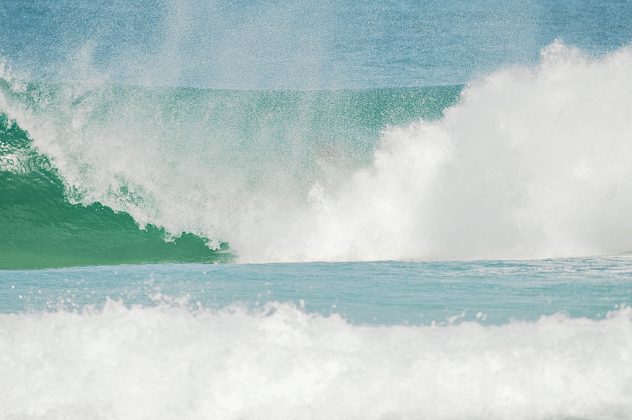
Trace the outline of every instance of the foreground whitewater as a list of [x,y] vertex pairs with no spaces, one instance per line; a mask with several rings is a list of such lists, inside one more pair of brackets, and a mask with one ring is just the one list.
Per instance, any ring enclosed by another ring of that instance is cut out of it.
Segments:
[[63,419],[150,418],[154,419],[201,418],[234,419],[240,418],[403,419],[423,418],[442,419],[623,419],[632,417],[632,314],[630,309],[612,313],[604,320],[573,319],[563,316],[545,317],[534,323],[515,322],[498,327],[485,327],[472,323],[441,327],[397,327],[353,326],[336,316],[325,317],[306,314],[295,307],[276,305],[256,314],[238,310],[192,312],[166,307],[129,309],[113,302],[100,311],[0,315],[0,372],[5,379],[0,384],[0,403],[6,419],[31,418]]
[[632,320],[632,274],[629,257],[521,262],[386,263],[254,265],[139,265],[31,271],[0,271],[0,378],[0,417],[8,419],[116,419],[120,418],[185,419],[303,418],[326,419],[631,419],[632,413]]

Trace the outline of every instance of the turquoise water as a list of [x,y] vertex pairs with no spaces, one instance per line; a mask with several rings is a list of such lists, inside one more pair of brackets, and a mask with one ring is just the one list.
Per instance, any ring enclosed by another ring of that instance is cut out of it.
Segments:
[[632,265],[629,257],[562,260],[523,261],[437,262],[414,263],[400,262],[278,264],[251,265],[243,264],[120,265],[32,271],[0,271],[0,310],[6,313],[57,310],[82,311],[88,304],[100,308],[110,299],[129,305],[155,306],[164,304],[196,309],[204,308],[218,310],[238,304],[255,311],[271,302],[290,302],[309,313],[317,313],[322,315],[339,314],[353,324],[406,324],[421,325],[455,323],[475,321],[485,325],[499,325],[514,321],[535,321],[541,316],[562,313],[572,317],[603,319],[607,313],[632,303]]
[[[7,112],[13,110],[25,126],[0,114],[0,234],[5,240],[0,243],[0,268],[39,268],[81,265],[164,262],[210,262],[231,260],[227,233],[207,239],[217,240],[216,251],[208,248],[204,239],[194,235],[206,236],[198,222],[189,223],[170,237],[154,218],[161,212],[156,201],[167,200],[181,201],[183,206],[194,205],[188,210],[207,213],[205,200],[222,193],[217,201],[237,200],[242,203],[270,188],[304,192],[316,178],[331,174],[337,177],[357,166],[368,163],[381,131],[385,126],[405,124],[420,118],[436,119],[458,98],[461,86],[317,92],[265,91],[222,91],[203,89],[151,89],[113,85],[89,85],[79,89],[66,85],[29,84],[24,90],[13,88],[6,80],[0,90],[10,103]],[[161,198],[151,185],[161,176],[168,185],[177,182],[183,197]],[[85,152],[100,160],[105,152],[112,160],[107,175],[92,173],[96,167],[79,156]],[[67,154],[57,157],[45,154],[46,145],[63,144]],[[132,217],[136,210],[147,211],[146,229],[141,230]],[[66,158],[78,177],[75,184],[59,167]],[[87,180],[95,175],[106,182],[100,192],[94,191]],[[126,168],[119,168],[121,159],[138,160]],[[77,113],[85,118],[80,127],[73,127]],[[35,133],[40,124],[50,125],[39,136]],[[190,202],[192,193],[200,196],[197,204]],[[112,150],[99,150],[104,144],[111,144]],[[140,155],[148,158],[153,154],[154,158],[144,162]],[[135,175],[123,173],[129,169],[136,171]],[[103,196],[90,198],[95,192]],[[132,181],[140,175],[144,180]]]
[[536,63],[540,50],[557,39],[598,55],[625,45],[632,39],[632,3],[626,0],[610,1],[573,0],[564,2],[546,0],[424,1],[370,1],[361,3],[347,0],[330,0],[316,3],[294,0],[281,3],[259,0],[233,2],[221,5],[201,0],[138,0],[132,3],[118,0],[105,0],[95,4],[74,0],[25,0],[0,2],[0,53],[36,78],[73,80],[103,78],[135,84],[190,86],[230,89],[370,89],[378,87],[428,86],[461,84],[509,65]]

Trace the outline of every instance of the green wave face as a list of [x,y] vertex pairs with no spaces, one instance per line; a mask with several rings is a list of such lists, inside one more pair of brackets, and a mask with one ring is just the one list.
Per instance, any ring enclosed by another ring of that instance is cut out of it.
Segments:
[[229,254],[212,250],[206,246],[205,240],[192,234],[184,234],[172,241],[167,241],[164,230],[151,225],[142,230],[127,213],[118,213],[98,203],[89,205],[71,204],[66,197],[63,184],[55,170],[46,158],[32,150],[27,134],[14,124],[8,124],[6,117],[2,117],[0,127],[0,269],[21,269],[83,265],[165,262],[205,262],[224,261],[230,259]]
[[[234,258],[228,247],[231,224],[227,222],[228,230],[217,229],[217,235],[205,234],[227,217],[218,213],[205,233],[178,223],[179,213],[186,214],[186,200],[199,194],[210,203],[192,210],[206,209],[213,215],[213,200],[225,200],[237,209],[249,205],[240,197],[255,197],[266,192],[270,182],[291,195],[297,190],[303,195],[322,171],[322,161],[337,160],[333,165],[341,171],[361,167],[370,161],[382,129],[387,126],[407,123],[420,118],[435,119],[459,97],[460,87],[329,92],[300,92],[292,91],[250,92],[108,86],[86,87],[78,94],[68,86],[32,84],[16,90],[6,80],[0,80],[0,105],[0,269],[14,269],[132,263],[175,262],[225,262]],[[106,149],[104,156],[110,156],[116,149],[127,163],[138,164],[149,174],[141,183],[123,171],[111,170],[112,179],[100,194],[94,194],[93,183],[104,176],[95,169],[101,161],[86,159],[87,151],[123,138],[115,149]],[[171,171],[179,176],[185,171],[189,172],[183,198],[173,200],[174,212],[167,217],[159,210],[171,207],[152,183],[152,170],[161,173]],[[217,186],[217,194],[209,194],[209,187]],[[79,115],[82,119],[78,130],[74,121]],[[133,212],[139,209],[143,211],[140,218]]]

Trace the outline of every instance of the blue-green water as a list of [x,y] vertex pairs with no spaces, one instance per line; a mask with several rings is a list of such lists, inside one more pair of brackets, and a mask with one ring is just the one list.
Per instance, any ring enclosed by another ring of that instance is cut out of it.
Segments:
[[557,39],[593,53],[608,52],[627,44],[632,38],[632,4],[629,0],[613,1],[574,0],[563,2],[546,0],[422,1],[369,1],[329,0],[317,3],[294,0],[281,3],[261,0],[242,1],[223,4],[198,0],[139,0],[132,2],[106,0],[93,4],[83,1],[24,0],[0,2],[0,54],[38,78],[53,78],[71,80],[100,77],[137,84],[179,85],[231,89],[372,89],[378,87],[430,86],[461,84],[505,66],[537,62],[540,50]]
[[290,302],[310,313],[325,315],[336,313],[355,324],[424,324],[475,321],[485,324],[501,325],[514,320],[534,321],[541,316],[563,313],[569,316],[603,319],[606,314],[632,302],[632,262],[629,257],[614,258],[566,259],[531,261],[429,262],[421,263],[399,262],[271,264],[256,265],[240,264],[120,265],[32,271],[0,271],[0,307],[3,312],[33,312],[65,309],[78,312],[88,305],[103,306],[108,298],[129,305],[152,305],[170,304],[193,308],[222,309],[237,303],[251,309],[257,309],[271,302]]
[[[6,80],[0,94],[5,95],[18,119],[23,116],[23,126],[0,115],[0,223],[0,268],[39,268],[81,265],[163,262],[210,262],[231,260],[231,254],[226,250],[230,236],[206,235],[196,221],[181,228],[184,234],[169,242],[164,228],[153,219],[162,210],[153,208],[155,200],[189,201],[193,193],[205,200],[224,191],[218,201],[240,200],[245,203],[256,190],[283,187],[288,190],[304,190],[326,171],[343,173],[356,166],[367,163],[383,128],[389,125],[400,125],[422,118],[435,119],[458,98],[461,86],[326,92],[222,91],[198,89],[147,89],[114,85],[86,86],[78,94],[72,86],[31,84],[23,91],[11,87]],[[93,201],[87,178],[95,167],[79,158],[80,149],[104,147],[105,141],[115,148],[106,152],[111,162],[102,196]],[[161,176],[171,189],[178,182],[183,198],[158,198],[148,185]],[[127,204],[150,211],[147,229],[141,230],[130,215],[135,213]],[[57,166],[54,159],[70,161],[78,177],[76,185]],[[42,151],[50,141],[69,147],[65,156],[51,156]],[[213,251],[193,232],[223,242],[219,247],[227,252]],[[129,169],[146,178],[138,184],[123,172]],[[82,113],[86,119],[78,129],[73,126],[73,114]],[[46,128],[39,137],[35,131],[43,123],[52,123],[57,133]],[[130,168],[119,168],[121,159],[138,159]],[[144,162],[140,156],[154,154],[155,160]],[[24,105],[36,121],[31,120],[20,108]],[[208,212],[193,203],[191,211]],[[111,198],[122,204],[122,208],[108,202]],[[221,223],[221,216],[207,215]],[[137,144],[127,150],[130,141]],[[188,172],[181,167],[192,165]],[[274,186],[265,185],[271,178]]]

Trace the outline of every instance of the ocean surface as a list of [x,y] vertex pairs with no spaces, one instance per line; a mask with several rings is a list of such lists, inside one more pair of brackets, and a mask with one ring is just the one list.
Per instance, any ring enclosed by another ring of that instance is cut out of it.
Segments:
[[0,419],[632,419],[632,1],[486,1],[458,2],[240,1],[227,4],[194,0],[122,1],[0,1]]

